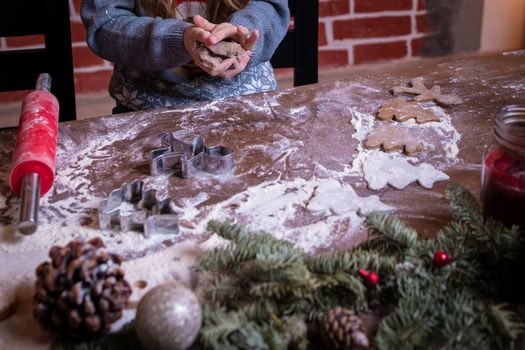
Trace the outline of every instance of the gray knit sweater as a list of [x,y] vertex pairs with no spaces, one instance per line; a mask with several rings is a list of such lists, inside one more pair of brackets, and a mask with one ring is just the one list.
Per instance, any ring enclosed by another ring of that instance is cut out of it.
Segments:
[[269,60],[286,32],[290,17],[287,0],[251,0],[246,7],[232,15],[229,22],[235,25],[243,25],[251,31],[256,28],[259,32],[259,37],[252,51],[250,62],[245,70],[232,79],[225,79],[218,77],[211,77],[206,74],[188,74],[187,64],[191,61],[191,57],[184,47],[183,40],[183,32],[190,24],[178,19],[165,19],[142,16],[136,5],[134,0],[83,0],[81,15],[87,31],[87,44],[98,55],[116,64],[110,86],[110,94],[116,99],[117,104],[133,110],[155,108],[196,101],[270,90],[277,86]]

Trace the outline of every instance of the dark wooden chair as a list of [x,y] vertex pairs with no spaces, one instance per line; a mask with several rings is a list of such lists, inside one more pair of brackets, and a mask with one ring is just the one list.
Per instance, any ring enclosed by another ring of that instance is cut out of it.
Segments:
[[291,15],[294,19],[294,27],[290,29],[272,57],[271,62],[274,68],[294,68],[294,86],[317,83],[318,79],[318,8],[319,0],[289,0],[289,4]]
[[0,37],[8,37],[34,35],[44,35],[45,48],[40,49],[0,51],[0,91],[10,91],[34,89],[38,74],[45,72],[50,74],[52,78],[52,87],[51,91],[57,98],[60,104],[60,121],[72,120],[76,119],[75,98],[69,13],[69,0],[29,0],[25,1],[9,0],[1,0],[0,5]]

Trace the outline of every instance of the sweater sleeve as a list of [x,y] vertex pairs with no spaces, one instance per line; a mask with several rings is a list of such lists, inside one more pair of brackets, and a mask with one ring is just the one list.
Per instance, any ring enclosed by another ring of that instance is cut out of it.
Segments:
[[230,17],[230,23],[237,25],[242,25],[246,27],[251,31],[255,29],[259,30],[259,36],[254,48],[253,48],[249,66],[257,64],[269,60],[284,37],[288,29],[290,18],[290,14],[287,0],[251,0],[243,9],[236,12]]
[[191,57],[185,48],[183,42],[184,30],[192,24],[176,19],[166,19],[147,17],[139,17],[134,12],[135,0],[84,0],[82,3],[81,16],[87,32],[87,44],[96,54],[111,62],[142,70],[161,70],[179,66],[189,62]]

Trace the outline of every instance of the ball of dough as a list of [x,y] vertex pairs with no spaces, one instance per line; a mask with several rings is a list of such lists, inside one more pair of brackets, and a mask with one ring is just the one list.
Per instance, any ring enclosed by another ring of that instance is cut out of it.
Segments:
[[240,63],[241,58],[246,52],[241,45],[233,41],[229,41],[225,40],[217,43],[207,48],[203,43],[199,43],[195,46],[194,50],[199,56],[203,65],[211,69],[214,69],[222,63],[226,59],[231,58],[235,58]]
[[174,283],[170,283],[156,287],[150,291],[143,297],[138,306],[135,322],[135,330],[142,344],[147,348],[153,350],[184,350],[190,347],[195,340],[201,327],[202,319],[202,310],[196,295],[190,290]]

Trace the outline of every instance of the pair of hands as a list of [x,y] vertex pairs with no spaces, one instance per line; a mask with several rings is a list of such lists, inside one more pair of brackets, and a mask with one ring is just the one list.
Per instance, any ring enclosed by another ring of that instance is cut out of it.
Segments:
[[[211,23],[204,18],[198,15],[193,17],[194,25],[185,30],[183,39],[185,48],[190,54],[195,64],[206,72],[211,76],[217,76],[225,78],[231,78],[243,71],[250,60],[251,51],[258,37],[258,31],[254,30],[251,34],[245,26],[236,26],[228,22],[217,24]],[[198,54],[195,53],[194,48],[197,42],[202,42],[208,46],[215,44],[227,38],[232,39],[240,44],[246,50],[246,54],[242,56],[239,63],[236,58],[225,59],[219,66],[211,69],[203,65]]]

